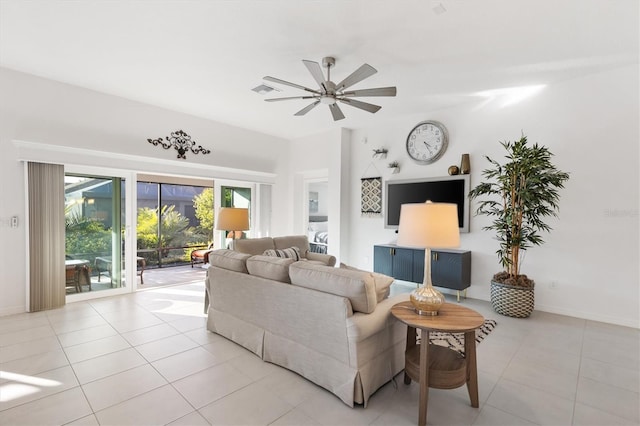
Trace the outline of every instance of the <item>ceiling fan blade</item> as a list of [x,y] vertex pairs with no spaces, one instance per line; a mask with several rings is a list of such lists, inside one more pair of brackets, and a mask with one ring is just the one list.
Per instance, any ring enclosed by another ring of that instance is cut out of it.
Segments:
[[304,115],[311,110],[317,106],[320,102],[320,100],[318,100],[313,103],[307,106],[293,115],[297,116],[301,116]]
[[337,121],[345,118],[345,117],[338,105],[334,103],[335,104],[332,104],[328,105],[333,117],[334,121]]
[[320,92],[297,84],[289,82],[276,78],[268,76],[263,77],[264,80],[280,84],[285,85],[303,90],[314,93],[319,94],[320,94]]
[[349,87],[371,76],[377,72],[377,70],[371,66],[365,63],[359,68],[341,82],[337,84],[336,89],[338,92]]
[[265,101],[270,102],[287,100],[298,99],[311,99],[316,97],[314,96],[299,96],[297,97],[291,97],[275,98],[265,99]]
[[372,96],[396,96],[396,91],[397,93],[396,87],[384,87],[380,88],[363,89],[343,92],[343,96],[353,96],[357,97]]
[[326,91],[326,88],[324,76],[322,70],[320,66],[317,62],[307,60],[303,60],[304,64],[312,75],[323,91]]
[[351,99],[345,98],[347,99],[338,99],[339,101],[351,106],[367,111],[371,113],[374,113],[381,109],[381,106],[376,105],[359,101],[357,100]]

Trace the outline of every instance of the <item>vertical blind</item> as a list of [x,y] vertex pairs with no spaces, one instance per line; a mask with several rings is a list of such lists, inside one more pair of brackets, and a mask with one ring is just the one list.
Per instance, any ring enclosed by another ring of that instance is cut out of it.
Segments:
[[65,303],[65,262],[64,167],[60,165],[28,162],[29,255],[29,311],[37,311],[62,307]]

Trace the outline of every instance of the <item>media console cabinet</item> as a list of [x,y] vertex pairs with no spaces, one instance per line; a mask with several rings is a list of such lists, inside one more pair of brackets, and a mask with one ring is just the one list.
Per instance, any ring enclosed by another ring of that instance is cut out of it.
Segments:
[[[424,274],[425,250],[421,249],[398,246],[393,244],[374,245],[374,271],[391,276],[399,280],[419,283],[423,282]],[[442,249],[431,249],[431,263],[432,281],[434,286],[456,290],[458,302],[460,298],[460,291],[463,290],[466,298],[466,289],[470,286],[471,278],[471,252],[464,250]]]

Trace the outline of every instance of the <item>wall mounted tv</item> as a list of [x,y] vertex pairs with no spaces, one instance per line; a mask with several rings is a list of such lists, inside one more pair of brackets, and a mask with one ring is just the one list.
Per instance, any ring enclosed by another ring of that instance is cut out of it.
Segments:
[[408,180],[391,180],[385,182],[385,209],[384,213],[385,221],[385,228],[397,229],[399,222],[401,205],[408,203],[420,203],[430,200],[434,202],[444,202],[458,204],[458,219],[461,232],[469,232],[469,203],[468,194],[470,190],[470,175],[455,175],[451,176]]

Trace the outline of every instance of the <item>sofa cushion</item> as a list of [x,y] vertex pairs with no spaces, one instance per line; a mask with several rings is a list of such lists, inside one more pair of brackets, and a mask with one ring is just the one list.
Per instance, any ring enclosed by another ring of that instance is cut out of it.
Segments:
[[246,264],[249,274],[258,276],[264,278],[287,283],[291,283],[289,276],[289,266],[296,261],[289,258],[283,258],[259,255],[248,258]]
[[377,303],[376,299],[375,284],[372,275],[358,271],[343,269],[301,261],[293,263],[289,268],[289,274],[292,284],[348,298],[352,306],[353,311],[366,313],[370,313],[374,311]]
[[394,278],[380,273],[365,271],[359,269],[345,264],[340,262],[340,268],[350,270],[359,271],[365,273],[371,274],[375,284],[377,304],[388,297],[390,293],[390,285],[394,282]]
[[307,235],[295,235],[291,236],[273,237],[274,249],[284,249],[290,247],[298,247],[302,258],[306,258],[309,250],[309,243]]
[[293,246],[288,248],[282,249],[275,249],[265,250],[263,254],[265,256],[269,256],[273,257],[293,259],[295,261],[301,260],[301,256],[300,251],[298,247]]
[[237,252],[232,250],[224,249],[218,249],[209,253],[209,263],[214,266],[233,271],[245,273],[248,273],[246,262],[252,255]]
[[260,238],[242,239],[234,240],[234,250],[242,253],[246,253],[252,255],[261,255],[265,250],[272,249],[276,248],[274,244],[273,238],[269,237],[263,237],[265,238]]

